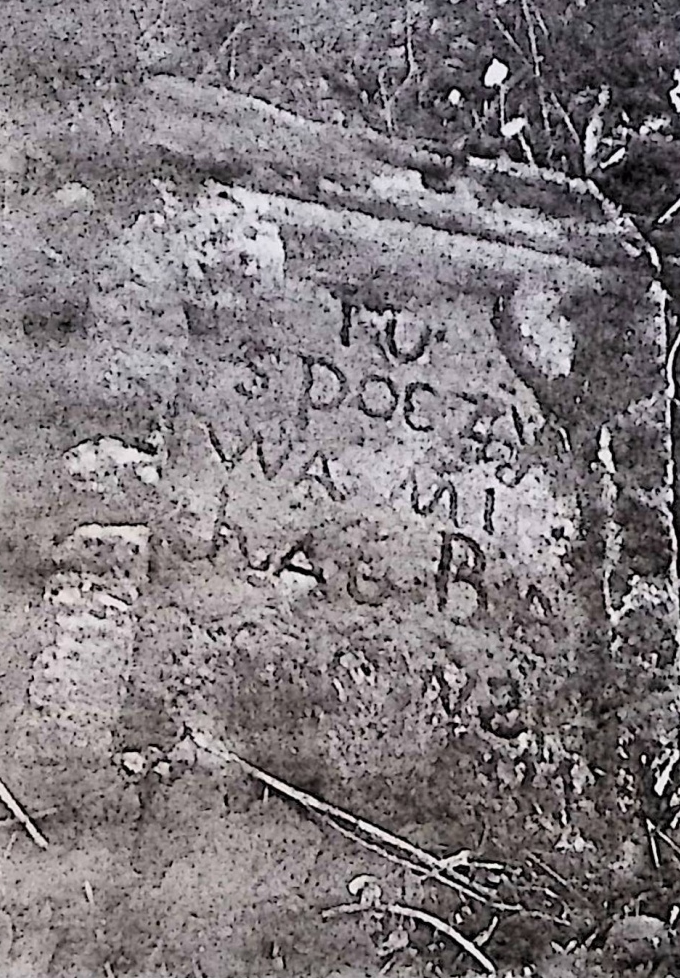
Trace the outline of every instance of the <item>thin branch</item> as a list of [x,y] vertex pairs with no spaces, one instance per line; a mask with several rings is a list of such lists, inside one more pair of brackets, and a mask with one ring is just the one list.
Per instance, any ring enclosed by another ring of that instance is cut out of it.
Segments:
[[417,63],[415,57],[413,45],[413,32],[412,13],[410,7],[407,6],[405,30],[405,54],[407,66],[407,75],[403,82],[403,86],[417,73],[418,69]]
[[388,97],[387,90],[384,79],[387,67],[383,66],[379,69],[377,78],[386,126],[389,133],[393,132],[393,118],[392,111],[393,97]]
[[536,83],[544,129],[549,139],[550,139],[551,132],[546,103],[543,81],[540,66],[541,58],[538,51],[536,35],[534,28],[533,20],[528,7],[527,0],[521,0],[521,6],[523,15],[526,22],[533,64],[534,75]]
[[187,724],[187,732],[197,746],[226,762],[235,762],[246,772],[279,793],[308,809],[349,825],[373,839],[406,853],[422,866],[437,873],[445,873],[448,878],[464,887],[481,902],[487,902],[491,892],[487,889],[471,883],[464,877],[447,868],[445,861],[401,838],[373,824],[331,805],[276,778],[241,757],[215,738],[200,731]]
[[547,27],[544,19],[538,6],[533,3],[531,5],[534,16],[545,37],[549,37],[549,31]]
[[218,58],[224,53],[229,45],[233,43],[239,36],[249,25],[244,21],[239,21],[234,28],[221,43],[217,53]]
[[[578,148],[581,149],[581,140],[577,131],[567,111],[554,91],[544,83],[547,94],[554,106],[562,117],[568,130]],[[533,69],[530,59],[499,17],[494,17],[493,22],[497,29],[520,57],[524,63]]]
[[392,94],[388,96],[384,81],[386,71],[386,67],[381,68],[378,73],[378,79],[385,120],[389,132],[393,131],[394,124],[393,107],[397,98],[411,83],[418,73],[418,65],[416,60],[413,46],[412,23],[412,13],[407,0],[405,22],[404,55],[407,67],[407,73],[403,80],[397,85]]
[[48,842],[16,800],[5,784],[0,779],[0,799],[10,811],[14,817],[25,829],[36,845],[43,849],[48,848]]
[[492,961],[471,941],[466,938],[449,924],[437,917],[424,911],[398,904],[391,904],[386,907],[390,913],[427,924],[437,931],[446,935],[473,957],[488,974],[496,974],[496,968]]
[[677,405],[677,387],[676,372],[679,353],[680,355],[680,329],[677,322],[674,317],[673,325],[677,328],[667,355],[666,364],[666,370],[667,392],[669,400]]
[[496,968],[492,961],[482,952],[476,944],[466,938],[457,930],[445,921],[427,912],[401,904],[372,905],[364,906],[360,904],[345,904],[322,912],[322,919],[328,919],[343,914],[348,914],[367,911],[380,915],[386,913],[427,924],[438,932],[447,936],[477,961],[480,966],[489,974],[496,974]]
[[478,935],[475,940],[476,947],[481,947],[488,942],[495,932],[499,923],[499,917],[494,916],[487,928]]
[[647,821],[648,826],[670,849],[676,857],[680,858],[680,846],[665,832],[651,822],[648,818]]
[[235,58],[236,42],[240,36],[249,26],[247,22],[243,21],[239,21],[222,42],[214,56],[210,56],[206,65],[200,74],[204,76],[219,67],[219,61],[228,49],[230,49],[229,72],[229,77],[232,84],[235,80],[236,69],[235,68]]
[[674,203],[667,208],[662,215],[658,218],[656,222],[659,226],[668,223],[680,209],[680,197]]
[[341,825],[328,816],[317,815],[321,821],[367,850],[376,853],[386,860],[409,870],[415,874],[437,882],[457,892],[461,895],[485,904],[495,909],[510,912],[515,912],[525,909],[518,904],[513,905],[496,902],[491,899],[481,899],[481,895],[473,889],[444,875],[440,872],[430,870],[407,859],[393,854],[382,847],[365,839]]
[[536,168],[536,163],[531,147],[523,133],[520,131],[517,135],[517,139],[521,146],[528,164],[531,168]]
[[376,908],[374,905],[368,906],[357,902],[348,904],[341,904],[322,911],[321,914],[322,919],[331,919],[335,917],[351,914],[369,911],[371,910],[376,912]]
[[504,24],[496,15],[493,19],[494,24],[510,45],[520,56],[525,63],[529,63],[526,55],[521,47]]
[[651,857],[655,869],[659,870],[660,866],[660,862],[658,845],[655,836],[655,826],[648,817],[645,821],[645,828],[648,839]]
[[[51,807],[35,813],[34,818],[41,820],[60,811],[58,807]],[[0,819],[0,829],[7,827],[14,823],[14,818]]]
[[540,69],[540,62],[535,32],[532,19],[526,0],[520,0],[521,9],[526,25],[533,65],[534,75],[539,80],[541,76]]
[[531,853],[527,858],[541,869],[548,875],[565,888],[568,889],[577,894],[579,892],[573,885],[550,866]]
[[572,138],[580,149],[582,141],[577,131],[569,114],[562,104],[557,95],[551,90],[549,90],[549,96],[554,105],[563,118]]

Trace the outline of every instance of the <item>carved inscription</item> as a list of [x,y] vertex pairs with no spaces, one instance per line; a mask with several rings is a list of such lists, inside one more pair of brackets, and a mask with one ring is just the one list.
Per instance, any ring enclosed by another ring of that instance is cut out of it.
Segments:
[[437,398],[437,390],[427,381],[407,382],[401,390],[389,374],[369,373],[361,377],[353,391],[345,373],[327,357],[302,357],[304,368],[304,381],[299,400],[298,417],[301,428],[307,428],[312,411],[330,412],[338,408],[348,399],[352,400],[360,412],[367,417],[389,421],[401,410],[406,426],[415,431],[433,431],[435,426],[427,417],[428,398]]
[[[247,401],[270,398],[275,412],[285,415],[287,406],[294,401],[294,415],[253,431],[252,463],[283,501],[299,487],[311,486],[338,507],[377,494],[384,520],[385,502],[408,507],[413,532],[430,540],[420,558],[431,569],[418,577],[414,600],[424,600],[428,592],[437,612],[463,624],[489,608],[489,560],[500,552],[498,496],[517,487],[543,449],[552,452],[555,435],[518,410],[512,389],[508,395],[461,389],[466,373],[446,373],[446,330],[389,309],[374,312],[341,303],[336,347],[327,353],[282,351],[249,366],[253,382],[235,389]],[[247,518],[233,520],[228,504],[216,540],[233,535],[250,571],[279,578],[285,573],[306,578],[321,594],[344,579],[343,590],[357,604],[376,608],[395,596],[408,600],[395,565],[389,570],[385,556],[376,565],[359,546],[339,547],[332,581],[315,555],[316,528],[264,550],[248,538],[257,535],[257,515],[249,528]],[[382,453],[396,453],[392,488],[375,488],[365,470],[380,467]],[[361,445],[369,438],[363,455],[346,454],[347,445]],[[275,376],[282,363],[289,363],[286,382]],[[423,456],[429,460],[425,467],[417,461]],[[299,386],[291,391],[291,377]]]
[[[442,531],[442,537],[440,558],[435,581],[437,596],[437,606],[439,611],[445,611],[449,598],[449,587],[453,584],[464,584],[471,589],[480,609],[486,610],[488,603],[484,574],[486,566],[486,559],[481,547],[471,538],[465,534]],[[458,559],[454,561],[454,550],[459,550]]]

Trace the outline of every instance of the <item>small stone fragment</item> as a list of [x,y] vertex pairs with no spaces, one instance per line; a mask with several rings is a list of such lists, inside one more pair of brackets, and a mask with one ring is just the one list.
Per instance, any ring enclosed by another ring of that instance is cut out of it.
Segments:
[[135,775],[140,775],[145,772],[147,765],[146,760],[141,752],[135,751],[128,751],[121,754],[121,763],[124,769],[129,773]]

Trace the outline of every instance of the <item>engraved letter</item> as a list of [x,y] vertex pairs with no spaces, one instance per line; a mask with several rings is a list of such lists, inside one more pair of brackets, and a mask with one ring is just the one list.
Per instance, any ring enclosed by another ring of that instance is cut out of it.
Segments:
[[[347,592],[357,603],[373,607],[381,605],[392,590],[392,585],[387,576],[377,579],[365,573],[360,573],[358,565],[363,562],[359,557],[351,563],[348,574]],[[365,591],[360,586],[360,580],[369,586]]]
[[452,481],[446,478],[441,478],[438,482],[431,500],[426,503],[419,496],[415,472],[411,476],[411,505],[414,512],[419,515],[431,515],[439,503],[447,496],[448,500],[447,513],[448,518],[457,526],[458,520],[458,498],[456,489]]
[[493,521],[495,506],[495,488],[487,488],[485,491],[484,518],[484,529],[489,534],[493,534],[494,530],[494,525]]
[[[377,375],[369,375],[361,381],[359,393],[359,409],[369,417],[389,420],[394,415],[398,401],[398,393],[394,384],[390,378]],[[383,390],[376,389],[376,385],[382,385]],[[371,384],[372,389],[367,390]]]
[[307,552],[309,541],[303,540],[290,548],[281,558],[276,569],[275,574],[279,576],[286,571],[300,575],[311,577],[319,583],[324,583],[324,574],[323,569],[315,565]]
[[430,340],[431,330],[428,323],[422,328],[417,343],[410,349],[399,350],[397,343],[396,334],[398,323],[398,314],[392,313],[387,324],[385,331],[387,343],[387,347],[390,354],[399,363],[403,364],[415,362],[424,354]]
[[[443,530],[439,564],[436,572],[435,583],[438,610],[443,611],[448,603],[450,585],[458,583],[467,584],[474,590],[479,608],[486,609],[488,605],[488,599],[483,577],[486,565],[484,554],[478,544],[469,537],[461,533],[453,533]],[[460,544],[464,552],[452,576],[452,566],[454,562],[454,543]]]
[[342,321],[340,336],[340,342],[343,347],[350,347],[350,340],[352,321],[352,312],[354,307],[346,301],[344,299],[341,303]]
[[309,463],[307,463],[300,476],[298,481],[311,481],[319,483],[326,491],[333,501],[339,502],[344,501],[346,497],[344,492],[335,485],[329,466],[329,462],[323,453],[317,452]]
[[[267,480],[270,480],[279,473],[285,463],[290,457],[292,450],[292,440],[290,434],[283,424],[279,424],[279,436],[278,441],[282,445],[282,449],[277,457],[268,459],[265,452],[265,440],[261,433],[257,433],[255,437],[256,451],[257,458],[262,472]],[[268,441],[276,443],[276,439],[270,437]]]
[[[314,358],[303,356],[303,387],[299,407],[299,419],[301,427],[306,427],[309,421],[309,410],[329,411],[339,406],[346,396],[348,389],[347,378],[341,370],[327,358],[323,357]],[[326,390],[314,392],[315,380]],[[315,376],[315,370],[325,372],[325,377],[323,374]]]
[[404,414],[405,420],[408,426],[417,431],[430,431],[434,429],[434,425],[426,421],[422,421],[414,420],[414,414],[417,412],[418,408],[414,401],[414,396],[417,396],[418,392],[424,392],[436,397],[436,391],[429,383],[421,382],[407,384],[405,391]]

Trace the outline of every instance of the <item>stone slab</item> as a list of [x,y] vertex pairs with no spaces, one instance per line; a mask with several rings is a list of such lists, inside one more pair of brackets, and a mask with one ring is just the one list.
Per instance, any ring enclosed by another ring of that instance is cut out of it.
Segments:
[[[38,854],[23,837],[13,843],[13,890],[3,898],[18,921],[13,974],[94,974],[108,962],[119,975],[160,967],[268,975],[281,955],[299,975],[369,964],[378,933],[345,923],[320,928],[319,910],[346,899],[346,881],[367,871],[443,915],[460,911],[457,899],[369,854],[262,793],[236,769],[206,766],[185,741],[185,723],[201,722],[244,757],[282,779],[431,848],[461,849],[516,869],[491,883],[482,869],[469,872],[495,892],[490,906],[475,906],[465,925],[473,937],[489,923],[495,902],[521,903],[525,914],[503,920],[489,951],[512,963],[511,945],[540,949],[560,927],[566,904],[546,893],[532,859],[548,862],[585,894],[571,925],[591,923],[612,894],[631,892],[652,872],[638,806],[640,782],[656,776],[677,735],[677,598],[664,299],[642,244],[579,188],[544,181],[536,204],[532,179],[469,168],[447,195],[424,190],[417,175],[356,140],[223,96],[207,111],[206,91],[158,81],[147,109],[146,144],[171,147],[176,160],[197,153],[187,111],[201,129],[202,165],[259,149],[264,167],[224,183],[175,180],[156,185],[154,206],[125,221],[99,183],[94,201],[77,189],[27,202],[5,222],[2,319],[3,616],[11,646],[1,711],[4,739],[2,775],[43,822],[52,848]],[[107,921],[97,938],[84,883]],[[316,183],[294,181],[306,155]],[[130,109],[128,134],[137,132],[139,103]]]

